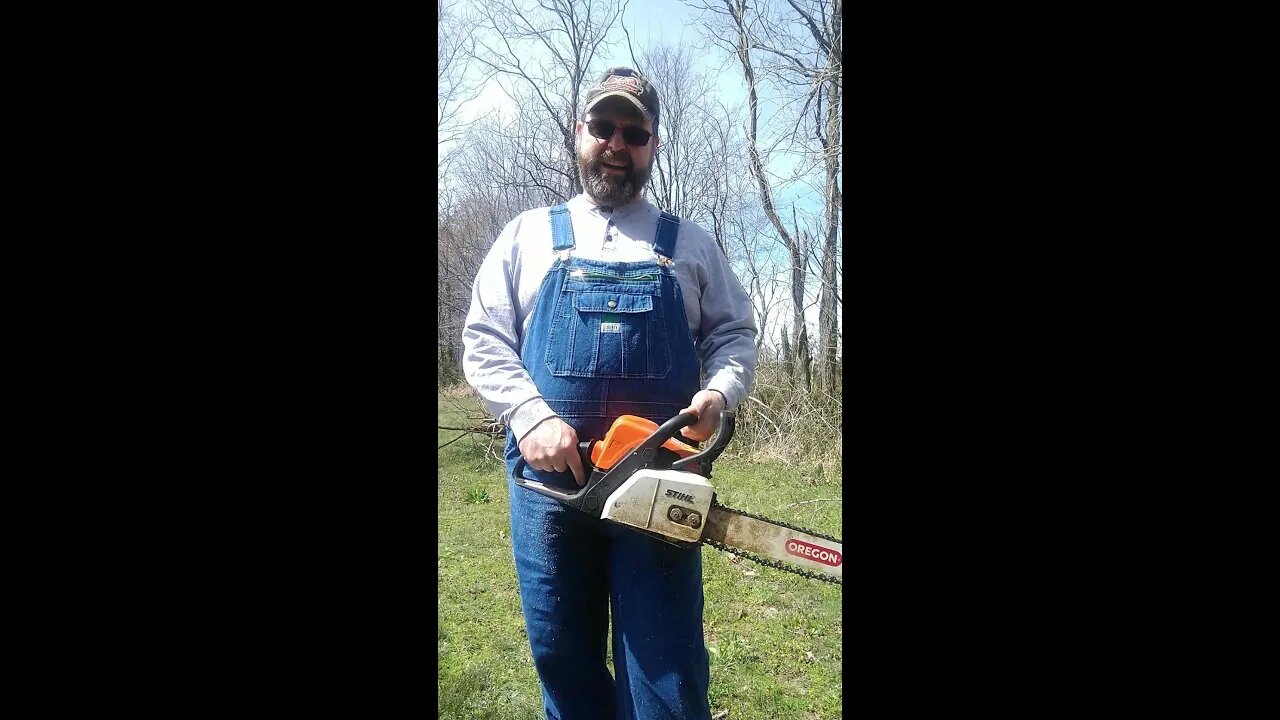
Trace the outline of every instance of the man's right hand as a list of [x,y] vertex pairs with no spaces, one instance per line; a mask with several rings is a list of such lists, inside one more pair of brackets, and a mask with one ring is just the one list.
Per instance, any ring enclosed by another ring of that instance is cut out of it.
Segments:
[[586,478],[577,448],[578,441],[576,431],[557,417],[544,419],[519,441],[518,447],[527,464],[537,470],[545,472],[562,472],[572,469],[577,485],[584,486]]

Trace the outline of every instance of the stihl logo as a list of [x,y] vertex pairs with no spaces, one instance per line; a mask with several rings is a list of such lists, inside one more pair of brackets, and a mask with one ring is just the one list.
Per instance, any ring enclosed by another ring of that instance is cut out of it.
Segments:
[[839,566],[842,561],[842,556],[839,552],[798,540],[789,540],[786,544],[787,553],[835,567]]
[[694,497],[671,489],[667,489],[665,493],[667,497],[678,499],[691,504],[695,503]]

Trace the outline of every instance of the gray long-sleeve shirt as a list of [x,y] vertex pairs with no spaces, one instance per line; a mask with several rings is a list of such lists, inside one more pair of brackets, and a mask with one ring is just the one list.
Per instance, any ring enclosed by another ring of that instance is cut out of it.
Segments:
[[[524,212],[507,224],[481,265],[473,287],[472,300],[463,333],[463,370],[468,383],[476,388],[486,408],[512,429],[518,441],[542,420],[554,416],[518,356],[540,285],[554,261],[548,206]],[[735,408],[750,392],[757,360],[755,341],[757,331],[748,297],[713,238],[697,224],[682,218],[675,248],[673,269],[682,292],[689,329],[706,377],[704,387],[724,394],[727,408]],[[642,199],[609,212],[601,209],[583,193],[567,202],[576,245],[572,255],[586,259],[633,262],[652,259],[659,209]]]

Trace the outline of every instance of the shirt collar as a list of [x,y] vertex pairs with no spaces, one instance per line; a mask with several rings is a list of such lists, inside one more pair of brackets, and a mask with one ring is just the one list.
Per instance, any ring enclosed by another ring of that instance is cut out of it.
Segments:
[[570,201],[570,204],[577,204],[580,208],[596,214],[602,217],[609,217],[616,221],[634,214],[650,212],[653,207],[643,196],[633,202],[621,207],[613,209],[612,213],[603,211],[600,206],[583,192]]

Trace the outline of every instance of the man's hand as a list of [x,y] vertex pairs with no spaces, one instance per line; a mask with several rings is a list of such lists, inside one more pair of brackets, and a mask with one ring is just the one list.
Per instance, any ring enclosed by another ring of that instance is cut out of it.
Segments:
[[580,486],[585,485],[586,478],[577,446],[578,442],[576,431],[557,417],[551,417],[541,422],[522,439],[518,443],[519,450],[529,466],[544,472],[563,472],[570,468],[573,472],[576,483]]
[[689,406],[679,412],[684,413],[692,413],[699,418],[698,422],[682,429],[681,433],[688,439],[700,442],[709,439],[718,427],[720,418],[726,406],[726,399],[720,392],[713,390],[703,390],[694,395]]

